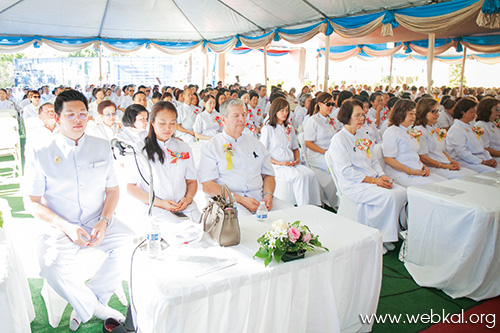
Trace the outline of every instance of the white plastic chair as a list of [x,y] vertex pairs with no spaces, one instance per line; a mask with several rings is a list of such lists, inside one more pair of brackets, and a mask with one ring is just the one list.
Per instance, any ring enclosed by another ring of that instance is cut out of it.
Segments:
[[16,119],[11,117],[2,117],[0,120],[0,157],[4,160],[0,162],[0,169],[6,169],[0,173],[0,184],[19,184],[21,180],[22,174],[21,152],[20,145],[20,139],[18,129],[18,124]]
[[299,145],[299,150],[301,154],[301,160],[305,162],[306,166],[310,167],[306,151],[307,151],[307,149],[305,145],[304,132],[301,132],[297,134],[297,138]]
[[338,185],[338,181],[334,171],[334,163],[327,151],[325,155],[325,159],[331,175],[332,175],[333,181],[337,190],[338,202],[339,207],[337,213],[339,215],[350,219],[357,222],[357,216],[358,204],[342,194]]

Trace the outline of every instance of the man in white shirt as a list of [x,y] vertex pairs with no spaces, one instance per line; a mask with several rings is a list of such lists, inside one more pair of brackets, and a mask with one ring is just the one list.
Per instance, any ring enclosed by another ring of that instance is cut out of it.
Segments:
[[221,118],[225,128],[222,133],[215,136],[201,149],[201,156],[198,173],[205,193],[210,196],[221,195],[221,184],[226,184],[233,193],[234,198],[238,204],[238,211],[240,215],[247,215],[257,210],[260,201],[265,202],[267,208],[283,209],[291,205],[281,200],[273,198],[275,184],[274,171],[271,164],[270,155],[261,142],[249,135],[242,134],[245,128],[247,112],[243,101],[239,99],[231,99],[221,104]]
[[[84,134],[88,119],[88,103],[85,95],[73,90],[62,92],[55,101],[56,120],[60,126],[61,132],[48,142],[27,151],[24,185],[24,190],[27,197],[25,203],[29,211],[38,219],[45,222],[45,231],[39,239],[38,252],[41,275],[57,293],[71,304],[74,309],[70,317],[70,330],[76,330],[82,322],[87,322],[93,315],[102,320],[112,317],[119,321],[124,319],[122,314],[106,305],[116,288],[128,258],[131,230],[112,216],[118,201],[119,193],[118,184],[114,170],[110,145],[105,140]],[[80,276],[77,253],[92,248],[103,251],[106,255],[105,261],[91,280],[85,284],[86,276]]]
[[119,109],[123,111],[129,106],[134,103],[133,100],[134,92],[135,90],[133,85],[129,85],[126,90],[125,93],[127,93],[123,96],[122,97],[120,101],[120,105]]
[[54,96],[54,95],[50,93],[48,84],[42,87],[42,91],[41,100],[42,103],[50,102],[53,100]]
[[14,109],[14,103],[11,101],[7,99],[7,92],[4,88],[0,88],[0,110],[5,109]]
[[25,121],[26,137],[26,146],[30,147],[34,144],[40,144],[51,140],[54,134],[59,132],[59,127],[56,122],[55,117],[54,107],[52,103],[46,103],[40,106],[39,111],[38,117],[33,117],[29,118]]
[[184,102],[178,108],[178,119],[176,135],[179,138],[188,143],[195,141],[195,134],[193,130],[194,125],[196,118],[196,107],[191,104],[193,94],[192,90],[188,88],[184,90],[183,94],[184,96]]
[[261,110],[265,110],[268,102],[267,94],[267,90],[266,86],[260,84],[258,92],[259,96],[259,101],[257,105],[257,107],[261,109]]

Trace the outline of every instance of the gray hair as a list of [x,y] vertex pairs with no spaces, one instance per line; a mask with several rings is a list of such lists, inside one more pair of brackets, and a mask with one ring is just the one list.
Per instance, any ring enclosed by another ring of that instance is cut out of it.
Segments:
[[306,106],[305,105],[306,100],[311,97],[313,96],[309,93],[304,93],[306,94],[302,94],[299,99],[299,105],[302,107]]
[[226,117],[228,116],[229,110],[231,107],[235,106],[239,106],[243,107],[244,110],[246,110],[246,106],[244,102],[240,99],[229,99],[220,105],[220,113]]

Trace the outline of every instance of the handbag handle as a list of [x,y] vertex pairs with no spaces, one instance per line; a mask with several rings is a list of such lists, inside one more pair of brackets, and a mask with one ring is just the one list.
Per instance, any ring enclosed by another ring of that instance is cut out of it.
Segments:
[[222,184],[221,187],[221,194],[223,199],[226,199],[226,196],[229,200],[229,204],[232,206],[234,206],[234,199],[229,189],[226,184]]

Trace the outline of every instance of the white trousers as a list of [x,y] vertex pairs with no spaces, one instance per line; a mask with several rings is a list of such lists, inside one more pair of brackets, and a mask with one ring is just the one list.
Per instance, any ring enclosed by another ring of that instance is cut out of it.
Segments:
[[[111,226],[107,228],[105,236],[101,244],[96,248],[82,247],[75,244],[70,238],[60,231],[52,228],[38,238],[38,254],[41,271],[40,276],[46,279],[50,286],[63,298],[70,303],[82,321],[86,322],[92,318],[97,302],[106,305],[114,292],[123,272],[128,269],[128,264],[132,247],[132,231],[124,224],[115,218]],[[89,276],[82,274],[77,254],[82,251],[87,251],[91,249],[96,249],[106,253],[106,259],[89,282],[85,283]],[[83,227],[90,235],[91,229]]]
[[479,173],[494,172],[500,170],[500,161],[495,168],[481,164],[471,164],[461,160],[457,160],[461,166],[475,171]]
[[311,169],[306,166],[300,164],[295,166],[279,166],[273,165],[277,179],[283,180],[292,184],[294,194],[297,206],[310,205],[321,205],[320,186],[315,174]]

